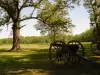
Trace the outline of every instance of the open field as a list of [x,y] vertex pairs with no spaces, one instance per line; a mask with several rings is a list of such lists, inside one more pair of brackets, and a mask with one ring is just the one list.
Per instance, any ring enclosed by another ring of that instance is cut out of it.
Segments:
[[64,68],[57,68],[49,62],[48,57],[48,52],[49,44],[21,44],[22,50],[17,52],[7,52],[11,47],[11,45],[1,45],[0,48],[0,75],[100,75],[100,56],[94,56],[91,51],[90,48],[90,43],[84,42],[85,43],[81,43],[83,44],[85,49],[86,57],[91,58],[91,59],[96,61],[98,63],[96,64],[89,64],[85,62],[84,63],[84,64],[79,65],[81,64],[71,66]]

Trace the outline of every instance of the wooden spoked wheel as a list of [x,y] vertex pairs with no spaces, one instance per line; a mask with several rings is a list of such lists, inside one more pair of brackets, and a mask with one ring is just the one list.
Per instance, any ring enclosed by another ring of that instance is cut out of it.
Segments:
[[83,57],[85,54],[83,45],[78,41],[76,40],[71,40],[73,41],[69,41],[67,44],[69,45],[69,48],[70,52],[69,50],[70,54],[70,62],[75,63],[79,62],[81,57]]
[[96,55],[100,55],[100,42],[92,42],[91,44],[91,48],[92,52]]
[[62,65],[67,64],[67,63],[69,60],[69,54],[67,50],[65,53],[64,48],[64,46],[67,44],[63,41],[58,41],[60,40],[56,41],[55,41],[50,44],[49,51],[49,60],[54,64],[58,65]]

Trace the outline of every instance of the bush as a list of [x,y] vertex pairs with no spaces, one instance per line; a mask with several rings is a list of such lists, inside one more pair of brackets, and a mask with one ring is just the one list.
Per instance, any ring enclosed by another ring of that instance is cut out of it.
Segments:
[[[25,37],[21,36],[20,41],[21,44],[27,44],[40,43],[49,43],[50,41],[48,37],[46,36],[32,36],[28,37],[30,36]],[[5,39],[0,39],[0,44],[11,44],[12,42],[12,38],[3,38]]]

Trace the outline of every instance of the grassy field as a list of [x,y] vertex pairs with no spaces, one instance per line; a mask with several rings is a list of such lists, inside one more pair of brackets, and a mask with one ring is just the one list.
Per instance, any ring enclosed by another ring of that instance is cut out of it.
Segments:
[[64,68],[57,67],[57,68],[49,62],[48,57],[48,52],[49,44],[21,44],[22,50],[17,52],[8,52],[7,49],[8,51],[11,47],[11,45],[0,45],[0,75],[100,75],[100,56],[94,56],[91,51],[90,48],[90,43],[83,42],[85,43],[81,43],[83,44],[85,49],[86,57],[91,58],[91,59],[96,61],[98,63],[96,64],[89,64],[84,62],[84,64],[78,65],[74,65]]

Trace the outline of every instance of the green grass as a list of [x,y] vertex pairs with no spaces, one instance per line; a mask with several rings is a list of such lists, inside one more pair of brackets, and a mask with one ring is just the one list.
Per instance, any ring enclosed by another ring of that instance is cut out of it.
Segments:
[[[74,65],[64,68],[57,67],[57,68],[49,62],[48,57],[48,52],[49,44],[21,44],[22,50],[17,52],[7,52],[7,50],[11,48],[11,45],[1,45],[0,48],[0,75],[100,75],[100,65],[99,63],[95,65],[87,64],[83,64],[76,66]],[[84,42],[86,43],[82,43],[84,46],[86,54],[86,56],[90,58],[91,56],[91,59],[96,60],[98,62],[100,61],[100,57],[98,55],[98,57],[93,55],[90,49],[90,43],[86,42],[88,43]],[[93,57],[95,58],[92,58]]]

